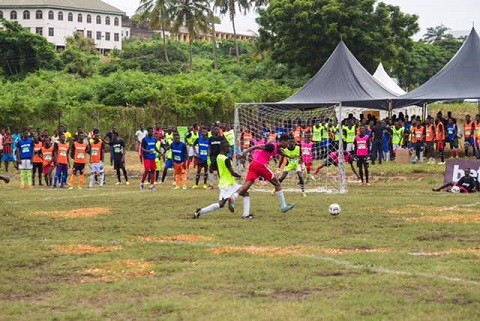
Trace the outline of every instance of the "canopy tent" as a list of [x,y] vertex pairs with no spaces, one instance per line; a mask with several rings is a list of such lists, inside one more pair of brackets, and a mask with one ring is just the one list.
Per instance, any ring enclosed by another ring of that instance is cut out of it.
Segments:
[[[326,62],[313,78],[312,78],[294,95],[282,101],[274,103],[261,103],[260,105],[286,109],[291,109],[295,108],[304,110],[316,108],[320,106],[330,106],[335,105],[341,102],[345,105],[352,107],[365,107],[379,109],[388,109],[388,102],[397,95],[383,86],[364,68],[349,50],[343,41],[341,41]],[[361,104],[356,102],[361,100]]]
[[377,68],[374,74],[373,73],[373,77],[385,87],[398,96],[406,94],[406,90],[405,92],[388,74],[385,70],[383,65],[384,64],[380,63]]
[[414,104],[424,104],[442,100],[446,101],[470,99],[480,99],[480,38],[473,27],[467,39],[459,50],[449,63],[434,76],[424,84],[416,89],[393,100],[395,108]]

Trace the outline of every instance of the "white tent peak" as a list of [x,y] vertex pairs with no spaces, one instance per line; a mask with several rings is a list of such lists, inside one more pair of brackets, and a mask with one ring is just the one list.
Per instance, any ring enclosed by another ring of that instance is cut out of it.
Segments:
[[385,70],[381,61],[373,75],[373,77],[377,80],[385,87],[392,92],[398,95],[402,95],[406,93],[402,88],[398,86],[396,82],[391,78]]

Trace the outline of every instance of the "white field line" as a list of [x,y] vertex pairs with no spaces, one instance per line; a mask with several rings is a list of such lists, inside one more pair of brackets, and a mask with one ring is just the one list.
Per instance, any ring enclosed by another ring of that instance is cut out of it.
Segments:
[[[116,195],[121,195],[139,193],[145,192],[146,193],[150,191],[143,191],[131,189],[130,191],[116,191],[112,190],[111,192],[103,193],[95,193],[99,190],[86,190],[87,192],[80,195],[76,194],[79,190],[69,191],[64,192],[73,194],[66,196],[56,196],[54,195],[38,199],[38,198],[33,199],[29,199],[18,201],[7,201],[4,203],[13,205],[20,204],[24,204],[34,202],[53,200],[63,200],[68,199],[68,200],[72,199],[73,200],[85,198],[100,197]],[[56,193],[53,190],[52,193]]]

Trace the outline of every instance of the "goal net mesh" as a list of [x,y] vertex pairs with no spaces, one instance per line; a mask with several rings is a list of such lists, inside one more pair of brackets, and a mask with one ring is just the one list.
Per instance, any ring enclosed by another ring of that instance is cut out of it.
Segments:
[[[282,134],[288,134],[301,148],[304,155],[309,154],[307,146],[312,146],[311,153],[312,164],[310,170],[303,163],[302,172],[305,183],[305,192],[334,193],[346,193],[346,182],[341,133],[341,125],[338,125],[337,114],[335,106],[305,110],[297,109],[285,109],[255,104],[237,104],[235,111],[235,152],[238,153],[256,144],[264,144],[271,141],[277,141]],[[289,172],[288,176],[282,183],[282,187],[285,191],[294,192],[302,192],[297,172]],[[285,168],[286,159],[282,162],[281,157],[277,157],[271,160],[269,166],[276,176],[280,177]],[[241,173],[246,174],[251,156],[235,158],[235,168]],[[273,188],[271,184],[260,179],[255,183],[254,188],[259,191],[272,191]],[[338,153],[338,166],[332,162],[329,156],[333,151]],[[317,175],[313,175],[319,165],[324,165]],[[313,144],[309,145],[309,139]],[[308,156],[304,158],[308,160]]]

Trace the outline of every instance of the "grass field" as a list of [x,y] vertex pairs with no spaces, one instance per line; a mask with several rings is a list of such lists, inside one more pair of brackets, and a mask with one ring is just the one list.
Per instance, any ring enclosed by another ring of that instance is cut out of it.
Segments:
[[[242,221],[240,213],[218,212],[198,220],[190,219],[196,207],[215,202],[218,191],[199,190],[173,191],[170,184],[160,186],[156,192],[141,192],[136,185],[77,191],[32,189],[27,191],[19,190],[15,182],[0,185],[2,200],[0,207],[0,320],[7,320],[286,320],[480,320],[480,203],[478,196],[431,192],[431,188],[441,184],[443,168],[438,165],[406,165],[386,164],[372,167],[375,183],[367,188],[352,184],[347,195],[310,194],[306,199],[295,193],[287,194],[287,200],[296,203],[295,209],[287,214],[280,213],[276,199],[266,193],[252,193],[252,211],[256,216],[256,220]],[[328,215],[327,206],[334,201],[342,206],[342,212],[337,218]]]

